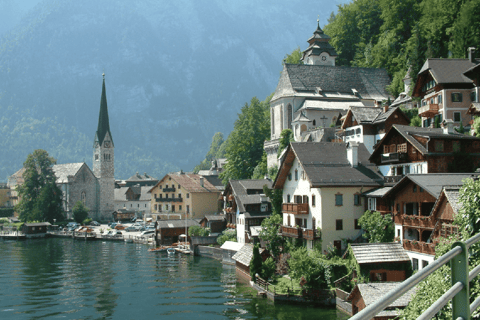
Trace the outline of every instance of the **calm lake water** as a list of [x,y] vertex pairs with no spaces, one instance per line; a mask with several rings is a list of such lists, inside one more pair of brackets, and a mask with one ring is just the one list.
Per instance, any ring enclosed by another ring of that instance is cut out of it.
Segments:
[[0,319],[184,319],[309,319],[315,318],[330,319],[348,319],[345,315],[333,309],[329,310],[300,306],[273,304],[270,300],[256,297],[256,291],[236,281],[234,266],[222,265],[219,261],[208,258],[178,255],[170,257],[165,253],[150,253],[146,245],[118,242],[86,242],[52,238],[43,240],[9,241],[0,240]]

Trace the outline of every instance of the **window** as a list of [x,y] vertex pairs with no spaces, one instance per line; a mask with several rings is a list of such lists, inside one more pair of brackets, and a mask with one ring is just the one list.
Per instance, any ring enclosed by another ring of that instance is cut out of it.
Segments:
[[302,170],[301,175],[303,181],[304,179],[305,181],[306,177],[305,171]]
[[461,112],[454,112],[453,114],[454,122],[460,122],[461,120]]
[[286,203],[290,203],[291,197],[290,199],[290,194],[287,194],[287,198]]
[[180,200],[182,197],[182,196],[179,192],[178,197]]
[[442,102],[442,95],[441,94],[437,96],[439,97],[437,98],[438,100],[438,104],[441,104]]
[[179,205],[179,211],[183,210],[182,209],[182,205]]
[[336,219],[336,230],[343,230],[343,219]]
[[354,219],[354,228],[358,230],[359,229],[361,229],[358,223],[358,219]]
[[361,205],[361,201],[360,194],[355,194],[354,197],[354,205],[358,206]]
[[452,92],[451,97],[452,102],[462,102],[463,99],[462,94],[463,93],[453,93]]
[[430,104],[434,104],[434,99],[433,96],[430,100]]
[[190,212],[189,208],[189,205],[187,205],[186,208],[186,212],[189,213]]
[[155,212],[157,209],[157,205],[155,203],[154,208]]
[[166,195],[166,199],[168,199],[168,194],[164,194]]
[[262,203],[261,206],[261,212],[265,212],[268,211],[268,204],[266,203]]
[[304,195],[303,198],[303,203],[307,203],[308,205],[308,196]]
[[168,183],[165,188],[168,189]]
[[343,206],[343,195],[341,194],[336,194],[335,197],[335,205],[338,206]]
[[414,185],[413,187],[413,191],[414,193],[417,192],[417,185]]
[[163,198],[163,194],[159,194],[161,200]]
[[84,190],[81,194],[81,200],[84,205],[86,205],[86,193]]
[[187,193],[186,196],[186,198],[189,198],[189,193]]
[[312,124],[315,128],[316,124],[316,120],[314,119]]
[[470,98],[472,102],[476,102],[476,92],[474,91],[472,91],[470,95]]
[[288,180],[291,181],[292,179],[292,175],[290,172],[288,175]]
[[95,154],[95,160],[98,161],[99,159],[99,155],[97,154]]
[[315,195],[310,196],[312,197],[312,207],[315,207]]
[[376,211],[376,198],[368,198],[368,210],[372,211]]
[[444,141],[442,140],[435,140],[435,151],[438,152],[443,152],[444,150]]
[[291,226],[291,224],[290,215],[287,215],[287,226]]
[[182,188],[180,187],[182,186],[178,185],[178,189]]
[[172,212],[175,212],[175,205],[172,205]]
[[298,171],[296,168],[295,173],[295,181],[298,181]]
[[422,269],[428,266],[428,261],[422,260]]
[[418,259],[414,258],[412,260],[412,265],[413,271],[419,270],[418,269]]
[[453,141],[452,144],[452,148],[453,152],[460,152],[460,142],[458,141]]
[[408,144],[405,143],[397,145],[397,152],[400,153],[407,153],[407,145]]
[[419,191],[421,192],[425,191],[424,190],[421,186]]

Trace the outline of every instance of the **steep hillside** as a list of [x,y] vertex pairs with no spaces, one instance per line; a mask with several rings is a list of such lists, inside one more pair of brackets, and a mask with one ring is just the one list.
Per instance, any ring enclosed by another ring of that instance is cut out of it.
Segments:
[[[306,48],[306,41],[316,27],[317,14],[324,14],[323,21],[335,8],[333,4],[325,5],[312,1],[298,3],[293,1],[163,1],[151,0],[133,1],[101,0],[63,1],[45,0],[35,7],[12,32],[5,34],[0,41],[0,150],[8,150],[0,154],[0,181],[16,171],[29,153],[38,148],[44,148],[61,163],[85,160],[91,166],[93,139],[97,124],[101,89],[102,73],[106,73],[106,85],[111,127],[116,149],[116,177],[125,179],[136,171],[147,172],[158,177],[171,170],[190,170],[204,157],[214,132],[229,133],[241,107],[255,95],[261,100],[273,91],[277,83],[283,56],[297,47]],[[40,121],[43,127],[29,125]]]

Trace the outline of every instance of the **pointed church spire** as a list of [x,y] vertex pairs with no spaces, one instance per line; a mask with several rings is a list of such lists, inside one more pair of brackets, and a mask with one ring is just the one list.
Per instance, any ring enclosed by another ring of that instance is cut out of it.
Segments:
[[105,75],[103,72],[103,80],[101,100],[100,105],[100,109],[98,126],[96,134],[98,141],[98,142],[101,146],[105,137],[108,131],[108,133],[113,145],[113,139],[110,131],[109,122],[107,103],[106,95],[105,82]]

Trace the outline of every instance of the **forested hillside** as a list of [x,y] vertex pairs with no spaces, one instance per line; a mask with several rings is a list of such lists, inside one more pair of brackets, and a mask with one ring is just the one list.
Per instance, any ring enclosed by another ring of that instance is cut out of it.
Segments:
[[338,54],[337,65],[346,65],[364,67],[386,68],[393,79],[390,91],[395,96],[404,90],[402,80],[411,65],[412,75],[416,80],[416,75],[427,58],[466,58],[468,47],[480,47],[480,0],[356,0],[344,5],[340,5],[337,14],[332,14],[323,30],[332,38],[330,42],[336,49]]

